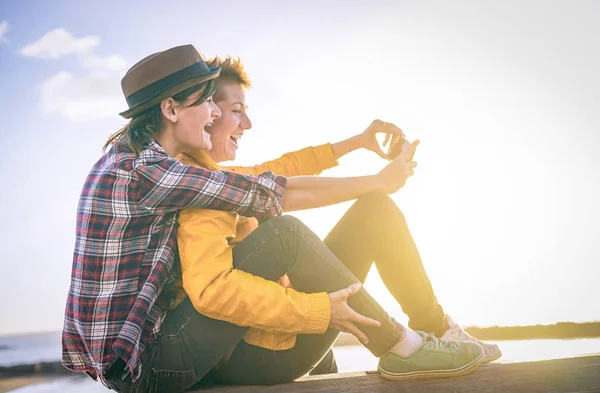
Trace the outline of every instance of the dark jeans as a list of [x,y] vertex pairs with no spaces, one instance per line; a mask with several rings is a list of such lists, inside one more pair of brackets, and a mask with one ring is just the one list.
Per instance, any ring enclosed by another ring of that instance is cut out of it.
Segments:
[[[359,281],[363,282],[374,260],[387,287],[399,302],[410,319],[410,326],[420,330],[437,331],[442,330],[444,314],[436,299],[403,216],[390,197],[378,194],[371,194],[359,199],[334,228],[323,242],[301,222],[292,216],[281,216],[266,221],[235,247],[233,253],[234,267],[273,281],[286,274],[296,289],[302,292],[334,292]],[[196,312],[187,299],[177,308],[169,312],[162,326],[160,335],[144,365],[147,369],[139,384],[151,392],[178,392],[189,388],[200,381],[199,385],[222,384],[277,384],[291,381],[307,373],[317,365],[325,371],[335,365],[330,349],[340,332],[330,329],[321,335],[298,335],[296,345],[289,350],[273,351],[248,344],[242,340],[247,328],[209,318]],[[382,322],[381,328],[360,327],[370,339],[367,348],[377,357],[385,353],[404,335],[404,328],[388,315],[364,289],[349,298],[348,304],[359,313]],[[232,351],[229,361],[218,364],[223,357]]]

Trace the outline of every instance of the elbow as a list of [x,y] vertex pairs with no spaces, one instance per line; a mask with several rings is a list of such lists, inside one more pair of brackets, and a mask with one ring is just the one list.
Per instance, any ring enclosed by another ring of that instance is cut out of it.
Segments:
[[233,269],[229,268],[217,274],[211,275],[205,272],[206,276],[201,279],[197,279],[197,277],[183,275],[183,287],[191,302],[196,311],[204,315],[214,318],[217,316],[222,304],[223,296],[219,296],[223,291],[227,289],[227,279]]
[[205,293],[201,293],[189,298],[194,308],[197,312],[210,318],[217,319],[221,319],[221,315],[220,310],[222,305],[220,299],[217,298]]

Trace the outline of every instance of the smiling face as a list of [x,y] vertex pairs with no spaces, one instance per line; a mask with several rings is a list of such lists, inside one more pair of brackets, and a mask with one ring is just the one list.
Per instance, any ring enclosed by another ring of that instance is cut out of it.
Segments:
[[210,150],[212,146],[210,135],[206,131],[222,113],[213,101],[212,96],[199,105],[191,105],[198,97],[200,93],[191,96],[184,102],[180,104],[176,104],[177,120],[174,124],[173,131],[175,137],[180,146],[179,150],[183,151]]
[[210,136],[206,131],[221,114],[220,110],[213,101],[212,95],[215,87],[213,80],[208,82],[195,86],[162,101],[159,107],[161,118],[161,128],[155,133],[154,137],[170,157],[174,157],[185,152],[195,152],[201,150],[209,151],[212,147]]
[[245,131],[251,128],[252,124],[246,113],[247,105],[246,97],[247,93],[247,89],[240,84],[232,81],[224,81],[218,83],[215,103],[221,111],[221,117],[215,120],[212,126],[206,128],[212,143],[212,148],[209,153],[216,162],[230,161],[235,159],[240,140]]

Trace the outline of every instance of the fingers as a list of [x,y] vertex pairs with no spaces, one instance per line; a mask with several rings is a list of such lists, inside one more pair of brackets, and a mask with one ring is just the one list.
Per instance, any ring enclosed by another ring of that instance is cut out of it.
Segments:
[[419,144],[420,144],[420,140],[419,139],[415,139],[417,140],[413,141],[411,145],[412,145],[413,149],[414,151]]
[[416,147],[419,145],[420,141],[418,139],[413,142],[409,144],[406,145],[406,148],[403,148],[401,154],[398,156],[403,158],[402,159],[406,161],[410,158],[413,157]]
[[386,134],[383,144],[383,146],[387,146],[388,143],[392,137],[392,135],[390,134]]
[[399,135],[404,136],[404,134],[402,130],[398,127],[392,123],[387,122],[383,122],[383,121],[378,119],[374,121],[373,121],[371,125],[375,130],[375,132],[384,132],[388,134],[395,135]]
[[351,311],[350,320],[345,323],[343,329],[347,332],[352,334],[360,340],[364,345],[368,344],[369,340],[366,334],[354,324],[358,323],[364,326],[378,327],[382,326],[380,322],[364,316],[355,312],[355,311],[350,308]]
[[344,325],[345,332],[349,333],[353,335],[358,338],[361,342],[362,343],[366,345],[369,341],[367,336],[351,322],[348,322],[348,323]]
[[417,147],[420,143],[420,140],[416,139],[411,145],[412,146],[412,150],[411,154],[408,157],[409,160],[412,161],[414,157],[415,152]]
[[388,134],[400,135],[404,137],[405,136],[402,130],[398,127],[393,124],[389,123],[386,123],[385,133],[386,132],[388,132]]
[[367,326],[376,327],[380,327],[381,323],[378,321],[367,317],[351,309],[351,318],[352,322],[355,322],[362,325]]
[[388,160],[389,160],[389,156],[385,153],[383,152],[379,146],[375,146],[373,150],[377,154],[382,158]]
[[384,132],[388,132],[389,134],[393,134],[405,136],[402,130],[398,127],[392,123],[383,122]]
[[[380,327],[381,323],[378,321],[364,316],[358,313],[349,307],[350,315],[350,319],[354,322],[356,322],[362,325],[369,326]],[[362,285],[359,283],[354,283],[347,288],[347,298],[357,293],[361,289]]]
[[354,283],[352,284],[346,288],[339,290],[330,294],[333,299],[347,301],[348,298],[359,291],[361,289],[362,285],[359,283]]
[[417,166],[417,163],[413,161],[407,163],[407,177],[410,177],[414,175],[414,168],[418,167]]
[[403,131],[399,128],[390,123],[385,123],[385,127],[384,125],[383,128],[379,128],[375,131],[381,133],[385,133],[389,135],[400,136],[404,137],[404,135]]
[[347,300],[349,297],[359,292],[362,286],[360,283],[354,283],[347,287],[329,295],[332,302],[332,316],[330,322],[330,326],[335,328],[344,332],[350,333],[357,337],[363,344],[367,344],[369,340],[365,333],[354,324],[359,324],[364,326],[377,327],[382,326],[379,321],[369,318],[355,311],[348,305]]
[[346,292],[346,299],[352,295],[355,294],[361,289],[362,285],[359,283],[354,283],[347,287]]
[[287,274],[282,276],[281,276],[278,281],[278,282],[281,286],[286,288],[291,287],[291,283]]

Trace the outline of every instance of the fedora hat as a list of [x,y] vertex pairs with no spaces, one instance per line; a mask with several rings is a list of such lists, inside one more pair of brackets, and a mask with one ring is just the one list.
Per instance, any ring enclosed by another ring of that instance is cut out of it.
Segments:
[[196,48],[192,45],[183,45],[150,55],[140,61],[128,70],[121,82],[121,87],[129,108],[119,114],[124,118],[128,119],[150,108],[165,99],[183,91],[195,85],[219,77],[220,67],[209,68]]

